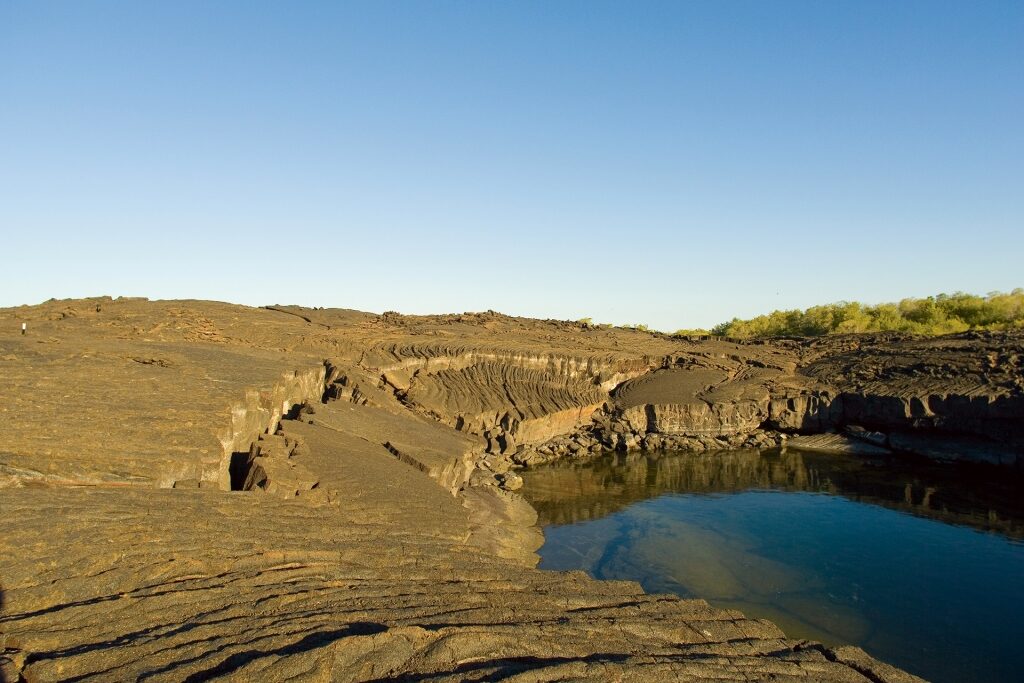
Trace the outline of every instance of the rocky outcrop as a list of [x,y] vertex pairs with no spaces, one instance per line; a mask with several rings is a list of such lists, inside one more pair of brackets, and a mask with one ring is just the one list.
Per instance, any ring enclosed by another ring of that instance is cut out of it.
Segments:
[[725,436],[751,432],[759,428],[768,414],[758,402],[750,401],[726,402],[707,402],[694,400],[675,403],[646,405],[623,409],[620,417],[636,432],[683,436]]
[[[150,305],[136,302],[104,302],[99,315],[55,317],[41,309],[27,314],[40,337],[13,335],[0,338],[0,404],[7,428],[0,450],[0,486],[116,486],[173,487],[177,483],[194,482],[229,490],[232,454],[245,453],[260,434],[272,429],[294,403],[321,397],[325,373],[322,359],[259,348],[239,348],[205,334],[211,341],[171,341],[149,336],[151,328],[177,319],[167,311],[178,311],[177,305],[161,306],[163,312],[148,315],[140,335],[120,335],[120,326],[142,323],[133,311]],[[177,334],[192,339],[192,328],[184,326]]]
[[312,401],[319,402],[325,391],[326,381],[326,367],[321,364],[303,371],[289,371],[266,390],[252,389],[246,391],[242,400],[231,407],[231,426],[221,434],[220,440],[223,447],[221,459],[216,472],[204,471],[199,479],[216,481],[223,491],[231,488],[230,466],[233,454],[242,451],[248,451],[261,435],[274,433],[283,417],[295,406]]
[[380,446],[402,461],[422,471],[450,491],[455,492],[465,485],[483,449],[481,439],[460,433],[428,420],[408,410],[402,414],[350,403],[330,402],[316,408],[316,412],[307,418],[310,423],[355,436]]
[[842,409],[843,403],[842,399],[834,399],[831,393],[826,389],[813,391],[806,390],[800,393],[783,392],[779,395],[773,395],[769,401],[767,423],[772,428],[788,432],[809,433],[821,432],[832,428],[845,421]]
[[677,359],[675,364],[623,384],[615,393],[616,414],[635,432],[679,436],[725,436],[750,433],[762,426],[769,416],[771,390],[778,384],[783,374],[779,368],[767,368],[738,356],[725,359]]
[[973,332],[936,338],[921,338],[884,335],[813,341],[806,344],[807,361],[800,371],[818,382],[832,386],[829,414],[836,425],[856,424],[883,431],[969,435],[1024,449],[1024,376],[1021,359],[1024,355],[1024,342],[1019,332],[977,333]]
[[785,442],[787,449],[792,449],[856,455],[876,456],[890,454],[891,452],[884,444],[888,442],[883,439],[883,443],[873,443],[865,439],[837,433],[826,433],[813,435],[797,436],[789,439]]
[[[319,476],[307,468],[303,463],[306,449],[300,440],[279,434],[261,436],[253,445],[240,477],[244,474],[239,490],[265,492],[285,499],[308,495],[320,486]],[[323,493],[323,490],[318,490],[316,494]]]
[[624,358],[527,353],[498,349],[466,349],[426,346],[380,349],[362,359],[407,405],[458,430],[484,436],[490,452],[514,453],[522,446],[543,442],[555,436],[570,432],[589,421],[592,414],[603,406],[610,390],[625,380],[647,373],[653,363],[648,356]]
[[[940,459],[958,459],[1017,466],[1024,460],[1024,403],[1020,367],[1020,334],[975,335],[930,340],[884,337],[779,343],[796,361],[765,352],[764,344],[723,344],[733,347],[729,353],[678,353],[665,360],[662,367],[623,384],[615,392],[609,408],[596,418],[596,426],[584,425],[564,449],[559,438],[518,456],[520,461],[535,462],[561,450],[577,455],[588,452],[591,438],[608,450],[657,449],[678,447],[699,450],[725,446],[778,444],[777,432],[796,434],[823,434],[853,427],[892,434],[892,449]],[[869,378],[857,381],[864,372],[859,363],[862,356],[873,370]]]
[[424,376],[416,375],[416,380],[403,395],[404,400],[458,430],[483,435],[491,440],[490,449],[514,453],[516,441],[544,440],[563,430],[568,432],[608,397],[598,386],[588,381],[550,374],[546,371],[487,362],[459,370],[447,370]]
[[[905,377],[886,364],[884,392],[845,378],[827,359],[851,351],[801,342],[742,344],[719,340],[694,341],[568,322],[527,320],[491,313],[420,317],[287,307],[256,309],[206,302],[155,302],[103,299],[0,310],[0,407],[6,423],[0,466],[4,514],[0,515],[0,671],[10,680],[171,680],[308,678],[452,680],[525,676],[533,679],[643,677],[652,679],[898,681],[914,679],[854,651],[786,639],[776,626],[699,602],[646,594],[636,585],[533,570],[538,537],[530,508],[511,491],[522,484],[512,465],[530,462],[531,454],[593,453],[605,449],[680,446],[705,449],[781,442],[784,435],[772,430],[773,399],[808,396],[857,394],[888,397]],[[993,384],[973,395],[981,381],[950,381],[946,395],[999,396],[972,418],[988,425],[995,410],[1011,432],[1020,390],[1008,372],[992,372]],[[804,421],[809,411],[787,402],[785,421]],[[227,492],[233,472],[243,491]],[[304,403],[296,419],[280,419]],[[15,333],[28,320],[31,335]]]
[[[244,495],[197,491],[19,490],[8,492],[0,532],[4,542],[30,548],[41,525],[51,527],[50,542],[29,557],[0,554],[0,575],[4,576],[3,655],[0,666],[6,680],[277,680],[318,678],[346,681],[409,679],[428,681],[507,678],[601,680],[625,676],[693,680],[911,681],[916,680],[853,649],[843,651],[785,638],[776,626],[694,600],[647,595],[633,582],[596,582],[580,572],[544,573],[507,562],[454,537],[466,529],[449,527],[458,516],[438,516],[436,506],[453,499],[437,487],[440,498],[412,496],[398,488],[386,508],[361,497],[361,505],[315,506],[265,497],[257,504]],[[386,496],[376,475],[361,478],[355,471],[343,500],[365,485]],[[76,512],[57,528],[51,522],[57,510]],[[405,467],[387,456],[376,464]]]

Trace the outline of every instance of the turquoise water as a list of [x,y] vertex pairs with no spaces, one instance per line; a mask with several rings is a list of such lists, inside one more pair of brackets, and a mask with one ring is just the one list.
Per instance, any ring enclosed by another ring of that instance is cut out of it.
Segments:
[[525,493],[538,510],[545,525],[541,568],[584,569],[596,577],[637,580],[649,591],[703,598],[719,607],[740,609],[749,616],[770,618],[791,637],[860,646],[875,656],[933,681],[1017,681],[1022,679],[1018,650],[1024,633],[1024,562],[1018,481],[994,472],[864,460],[845,456],[746,451],[715,454],[676,454],[606,457],[581,465],[557,465],[527,471]]

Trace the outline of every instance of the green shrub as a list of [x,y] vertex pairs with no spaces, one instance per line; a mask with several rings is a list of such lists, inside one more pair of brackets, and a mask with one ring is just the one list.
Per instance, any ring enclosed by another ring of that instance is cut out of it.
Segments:
[[973,329],[993,329],[1024,328],[1024,289],[1018,288],[1009,293],[993,292],[984,297],[957,292],[951,295],[943,294],[922,299],[905,299],[896,304],[890,303],[868,306],[855,302],[843,302],[813,307],[806,310],[777,311],[747,320],[733,319],[712,328],[711,334],[730,337],[817,336],[839,333],[879,332],[894,331],[928,335],[946,334]]

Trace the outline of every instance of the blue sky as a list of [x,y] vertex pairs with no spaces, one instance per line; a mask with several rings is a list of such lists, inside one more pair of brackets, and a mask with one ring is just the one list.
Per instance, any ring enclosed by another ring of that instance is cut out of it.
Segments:
[[519,315],[644,324],[668,330],[839,300],[883,301],[960,290],[978,293],[1024,286],[1024,4],[1015,2],[780,2],[379,2],[363,4],[280,2],[1,2],[0,7],[0,307],[96,294],[215,299],[247,304],[290,303],[418,313],[492,309]]

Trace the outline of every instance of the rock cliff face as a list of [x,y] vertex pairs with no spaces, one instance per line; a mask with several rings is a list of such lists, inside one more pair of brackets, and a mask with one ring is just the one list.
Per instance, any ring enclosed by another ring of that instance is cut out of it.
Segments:
[[651,679],[901,681],[914,679],[859,652],[788,640],[775,626],[697,602],[644,594],[637,586],[532,570],[540,540],[533,510],[511,491],[523,484],[513,468],[535,460],[619,449],[777,444],[791,431],[886,427],[885,447],[924,449],[914,438],[929,431],[957,430],[966,438],[1006,438],[1005,463],[1018,462],[1021,424],[1020,336],[770,342],[757,344],[681,339],[565,322],[528,320],[489,313],[423,317],[279,306],[261,310],[210,302],[97,298],[0,310],[0,409],[6,422],[0,455],[0,672],[7,680],[85,680],[327,677],[338,680],[503,678],[522,674],[532,680],[634,676]]
[[613,416],[633,434],[678,437],[732,437],[751,434],[769,426],[773,407],[777,402],[772,395],[798,387],[810,391],[810,383],[795,373],[795,363],[734,344],[725,343],[728,353],[677,354],[666,361],[665,366],[621,385],[614,393]]
[[319,402],[325,391],[326,368],[321,365],[301,371],[289,371],[267,389],[250,389],[245,392],[244,399],[231,407],[231,426],[221,436],[222,456],[216,473],[205,471],[199,477],[201,481],[214,481],[223,490],[229,490],[231,486],[230,467],[233,454],[242,451],[247,451],[264,434],[273,434],[277,429],[281,419],[296,405],[315,401]]
[[603,450],[658,449],[668,447],[702,450],[749,445],[779,444],[784,434],[812,434],[847,430],[857,439],[863,431],[884,432],[884,439],[874,445],[946,460],[964,459],[1018,467],[1024,458],[1024,394],[1021,383],[1021,333],[957,335],[934,340],[884,336],[742,344],[719,340],[665,357],[661,366],[617,387],[608,406],[567,440],[561,436],[518,458],[524,462],[543,461],[560,454],[590,452],[595,443]]
[[840,404],[829,412],[845,423],[858,423],[869,427],[904,430],[908,428],[975,435],[1022,444],[1021,419],[1024,415],[1024,384],[1021,361],[1024,354],[1021,333],[965,333],[932,339],[905,338],[885,336],[846,340],[847,348],[836,348],[842,341],[808,343],[809,361],[802,370],[806,375],[834,387],[832,394]]
[[[0,336],[0,409],[8,426],[0,448],[0,485],[104,485],[172,487],[177,482],[198,482],[228,490],[231,453],[246,450],[261,432],[273,427],[290,404],[320,397],[323,380],[323,357],[274,347],[261,337],[277,326],[286,330],[293,324],[280,325],[275,313],[249,308],[242,327],[238,307],[209,303],[197,307],[188,302],[95,301],[56,302],[0,314],[0,322],[8,326],[17,323],[17,333]],[[254,336],[243,345],[234,338],[252,331]],[[27,321],[29,334],[20,336],[20,321]]]
[[391,347],[387,353],[379,351],[362,362],[378,363],[373,368],[407,405],[458,430],[483,436],[488,442],[488,452],[514,453],[519,446],[543,442],[555,436],[569,432],[588,421],[607,399],[609,390],[629,378],[646,373],[650,368],[649,358],[624,358],[525,353],[499,349],[472,350],[428,346],[424,347]]

